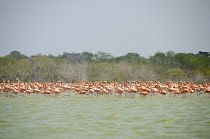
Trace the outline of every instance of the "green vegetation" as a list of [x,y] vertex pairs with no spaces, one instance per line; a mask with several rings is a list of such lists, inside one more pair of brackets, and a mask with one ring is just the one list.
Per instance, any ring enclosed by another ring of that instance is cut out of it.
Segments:
[[198,54],[184,53],[174,53],[173,51],[169,51],[165,53],[161,52],[158,52],[148,58],[141,57],[138,53],[128,53],[125,55],[117,57],[113,57],[111,54],[99,51],[95,54],[89,52],[75,53],[67,53],[65,52],[61,55],[56,56],[50,55],[45,55],[39,54],[29,57],[17,51],[12,51],[11,53],[3,57],[0,57],[0,80],[9,80],[15,82],[15,79],[18,78],[23,82],[30,82],[34,81],[43,82],[56,82],[60,80],[67,82],[78,82],[84,79],[92,81],[101,81],[105,80],[110,81],[115,81],[122,82],[128,80],[151,81],[158,81],[163,82],[166,80],[170,80],[176,82],[183,80],[190,82],[203,83],[210,82],[210,58],[209,53],[205,52],[198,52]]

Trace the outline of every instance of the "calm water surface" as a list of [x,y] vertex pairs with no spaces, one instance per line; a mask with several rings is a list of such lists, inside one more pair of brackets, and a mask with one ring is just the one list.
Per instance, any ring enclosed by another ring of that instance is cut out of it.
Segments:
[[210,98],[200,98],[196,97],[190,98],[173,98],[151,97],[144,98],[140,97],[134,98],[120,98],[116,97],[108,98],[94,98],[75,96],[70,97],[49,98],[51,97],[41,96],[37,97],[35,96],[23,97],[19,96],[14,98],[10,98],[0,94],[0,138],[4,139],[11,138],[51,138],[60,139],[95,138],[99,139],[108,138],[120,138],[118,139],[126,138],[176,138],[210,138]]

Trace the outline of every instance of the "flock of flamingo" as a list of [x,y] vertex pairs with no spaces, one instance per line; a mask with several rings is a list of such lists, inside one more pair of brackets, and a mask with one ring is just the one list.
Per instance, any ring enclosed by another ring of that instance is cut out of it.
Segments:
[[37,97],[41,95],[52,97],[67,96],[71,97],[71,94],[93,97],[109,97],[107,98],[114,97],[122,97],[134,98],[138,96],[142,97],[153,96],[158,96],[162,95],[162,97],[180,97],[189,98],[193,96],[199,97],[203,94],[209,94],[204,97],[210,97],[210,83],[203,84],[187,83],[181,80],[179,83],[175,83],[168,81],[165,83],[146,81],[148,82],[132,81],[128,81],[120,83],[114,82],[108,83],[107,81],[101,82],[92,82],[87,80],[83,80],[78,83],[66,83],[62,81],[58,81],[57,83],[41,83],[37,82],[23,83],[17,78],[17,83],[12,83],[8,81],[6,84],[4,80],[1,81],[0,88],[0,94],[9,97],[13,97],[20,96],[27,97],[35,93]]

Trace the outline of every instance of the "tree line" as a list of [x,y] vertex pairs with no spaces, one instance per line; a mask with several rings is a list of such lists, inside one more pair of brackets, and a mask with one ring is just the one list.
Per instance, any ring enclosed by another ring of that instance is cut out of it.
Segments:
[[158,81],[163,82],[166,80],[176,82],[183,80],[188,82],[203,83],[210,82],[210,58],[209,53],[205,52],[198,52],[197,54],[187,53],[176,53],[172,51],[164,52],[157,52],[152,56],[145,58],[141,56],[137,53],[128,53],[119,57],[115,57],[108,53],[99,51],[95,54],[89,52],[75,53],[71,53],[65,52],[62,54],[57,56],[49,55],[45,55],[41,54],[33,55],[29,57],[23,54],[18,51],[13,51],[7,55],[0,58],[0,79],[2,80],[15,82],[15,79],[18,78],[23,82],[31,82],[35,81],[40,82],[52,82],[63,81],[72,83],[73,82],[79,82],[82,80],[99,81],[103,81],[105,80],[110,82],[112,81],[123,82],[127,80],[150,81]]

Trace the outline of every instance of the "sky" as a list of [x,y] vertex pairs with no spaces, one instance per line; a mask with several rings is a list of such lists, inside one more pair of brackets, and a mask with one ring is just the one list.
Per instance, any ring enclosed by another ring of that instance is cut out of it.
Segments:
[[210,0],[0,0],[0,56],[4,56],[13,51],[18,51],[28,56],[39,54],[49,55],[50,54],[56,56],[64,52],[73,53],[91,52],[95,54],[99,51],[109,53],[114,56],[121,56],[130,53],[137,53],[141,56],[146,57],[152,56],[157,52],[164,52],[173,51],[176,53],[198,53],[198,51],[210,52]]

